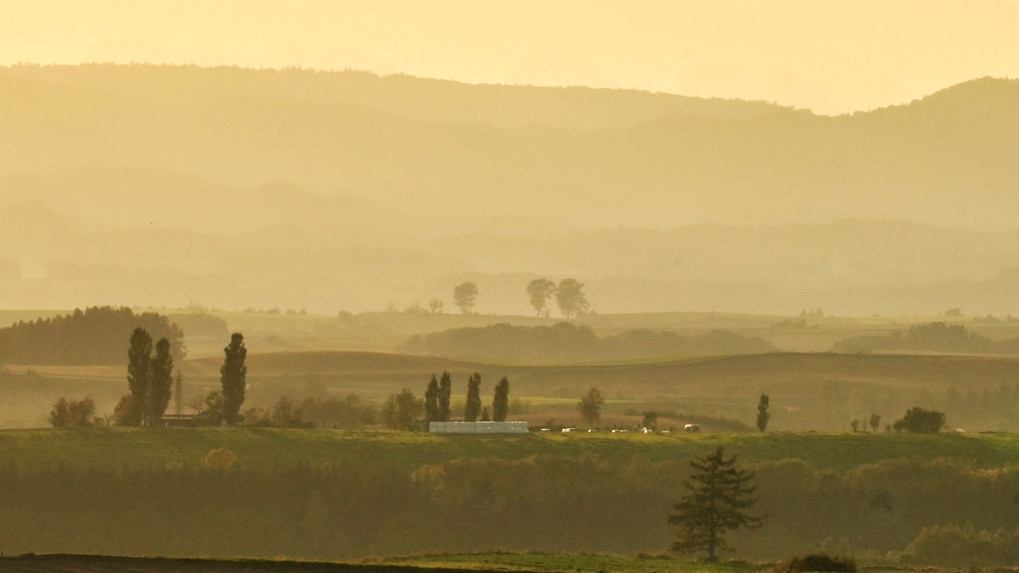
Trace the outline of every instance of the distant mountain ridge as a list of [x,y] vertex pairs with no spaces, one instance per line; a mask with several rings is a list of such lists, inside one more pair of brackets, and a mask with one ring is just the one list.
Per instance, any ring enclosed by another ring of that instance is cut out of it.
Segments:
[[624,90],[490,86],[355,72],[154,66],[85,65],[0,67],[0,296],[20,307],[55,308],[108,304],[188,305],[191,300],[226,308],[306,307],[317,311],[401,309],[449,298],[453,284],[472,279],[481,286],[479,312],[531,313],[522,287],[535,277],[579,278],[598,312],[712,309],[780,313],[822,306],[834,313],[940,312],[959,305],[973,312],[1015,313],[1013,268],[1019,267],[1016,215],[1019,211],[1019,81],[985,78],[959,84],[904,105],[830,118],[759,102],[710,100]]
[[422,213],[483,217],[493,214],[552,214],[564,225],[591,228],[631,225],[661,229],[703,222],[749,225],[862,218],[899,218],[943,226],[1014,228],[1013,213],[1019,212],[1019,166],[1012,156],[1019,143],[1019,84],[1014,80],[975,79],[906,105],[831,118],[754,102],[695,99],[630,91],[468,85],[398,76],[382,78],[362,73],[100,65],[72,67],[17,67],[0,69],[0,124],[7,134],[0,142],[0,174],[98,166],[186,173],[220,184],[254,187],[281,180],[316,193],[370,198],[382,205]]
[[0,68],[0,75],[29,79],[60,87],[124,95],[166,106],[189,108],[205,107],[219,101],[248,98],[302,101],[334,105],[350,105],[387,111],[412,119],[431,122],[460,122],[504,128],[553,127],[572,129],[598,129],[644,123],[662,119],[688,117],[711,117],[737,119],[770,114],[783,108],[765,102],[701,98],[641,91],[579,87],[557,88],[508,85],[474,84],[415,77],[401,74],[383,76],[363,71],[318,71],[294,68],[280,70],[231,67],[208,68],[195,66],[87,64],[78,66],[44,66],[26,65]]

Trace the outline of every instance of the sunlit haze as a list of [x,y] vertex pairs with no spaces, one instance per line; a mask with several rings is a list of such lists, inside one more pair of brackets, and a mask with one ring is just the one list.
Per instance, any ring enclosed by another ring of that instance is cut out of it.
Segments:
[[938,0],[770,1],[476,1],[472,0],[412,1],[224,1],[184,0],[167,1],[99,0],[88,2],[43,0],[35,2],[5,1],[0,26],[0,64],[33,63],[135,62],[260,67],[299,66],[325,70],[360,69],[382,74],[400,73],[474,83],[576,85],[651,90],[694,96],[762,100],[833,115],[907,102],[952,84],[982,76],[1019,77],[1019,3],[1006,1],[963,2]]

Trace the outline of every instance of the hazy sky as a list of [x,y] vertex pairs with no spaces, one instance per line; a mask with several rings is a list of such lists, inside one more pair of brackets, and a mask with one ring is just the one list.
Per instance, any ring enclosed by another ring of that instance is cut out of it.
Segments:
[[476,82],[623,87],[692,95],[768,100],[825,113],[839,113],[903,103],[956,83],[980,76],[1019,77],[1019,1],[875,0],[830,1],[818,0],[617,0],[405,0],[171,0],[0,0],[0,64],[106,61],[278,67],[293,65],[322,69],[356,69]]

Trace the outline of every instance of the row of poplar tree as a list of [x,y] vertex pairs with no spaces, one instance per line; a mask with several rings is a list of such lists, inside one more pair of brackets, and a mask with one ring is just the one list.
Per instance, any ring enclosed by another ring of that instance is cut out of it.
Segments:
[[[425,423],[436,421],[451,421],[451,404],[452,382],[449,372],[443,372],[440,379],[433,374],[426,390],[423,402],[408,388],[404,388],[400,393],[391,395],[381,407],[381,418],[386,425],[395,429],[416,430],[420,428],[420,416],[423,410]],[[481,374],[475,373],[469,377],[467,394],[464,408],[463,419],[468,422],[485,421],[506,421],[509,408],[509,379],[504,376],[496,386],[491,408],[483,405],[480,392],[481,384]]]
[[[504,376],[496,386],[492,404],[491,413],[483,404],[480,396],[481,378],[479,373],[475,373],[468,378],[468,387],[464,412],[464,420],[470,422],[481,421],[505,421],[508,414],[509,400],[509,383],[508,378]],[[440,380],[433,374],[426,390],[424,405],[426,422],[450,420],[450,403],[452,384],[450,373],[444,371]]]
[[[139,327],[132,332],[128,353],[127,379],[130,392],[123,396],[114,411],[114,418],[119,425],[130,426],[158,426],[164,415],[173,393],[174,377],[174,363],[168,338],[161,338],[153,344],[152,338],[146,329]],[[235,425],[239,420],[239,412],[245,398],[247,368],[245,364],[246,350],[241,333],[234,333],[228,346],[224,348],[225,359],[220,371],[222,391],[212,393],[206,400],[210,414],[224,421],[229,425]],[[176,374],[177,392],[179,397],[183,375],[179,369]]]

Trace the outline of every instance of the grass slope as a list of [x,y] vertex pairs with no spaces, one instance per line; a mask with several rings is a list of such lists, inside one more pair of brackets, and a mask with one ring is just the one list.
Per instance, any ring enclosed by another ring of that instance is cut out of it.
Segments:
[[[954,404],[942,403],[949,387],[963,394],[996,390],[1019,380],[1019,357],[943,355],[866,355],[823,353],[788,353],[557,365],[482,364],[431,357],[369,352],[320,352],[250,353],[248,359],[248,392],[245,406],[271,406],[283,394],[294,398],[357,395],[376,402],[407,387],[421,396],[431,375],[447,371],[452,373],[454,401],[464,395],[467,376],[476,371],[483,376],[482,394],[488,396],[496,381],[506,375],[511,383],[511,397],[540,405],[549,399],[566,400],[558,406],[531,409],[531,423],[543,423],[551,415],[564,424],[578,424],[573,403],[593,385],[609,400],[606,412],[619,416],[626,410],[676,411],[689,415],[730,418],[752,425],[758,396],[762,391],[772,396],[772,430],[846,430],[851,419],[865,419],[872,413],[882,414],[888,424],[913,405],[946,409],[950,423],[972,431],[1017,429],[1019,418],[963,418],[951,409]],[[47,383],[25,381],[0,383],[0,427],[43,426],[50,406],[59,396],[80,397],[91,394],[96,400],[99,414],[109,414],[119,397],[127,391],[123,367],[80,367],[32,367]],[[185,404],[218,388],[221,357],[183,361]],[[10,367],[10,373],[25,372],[27,367]]]

